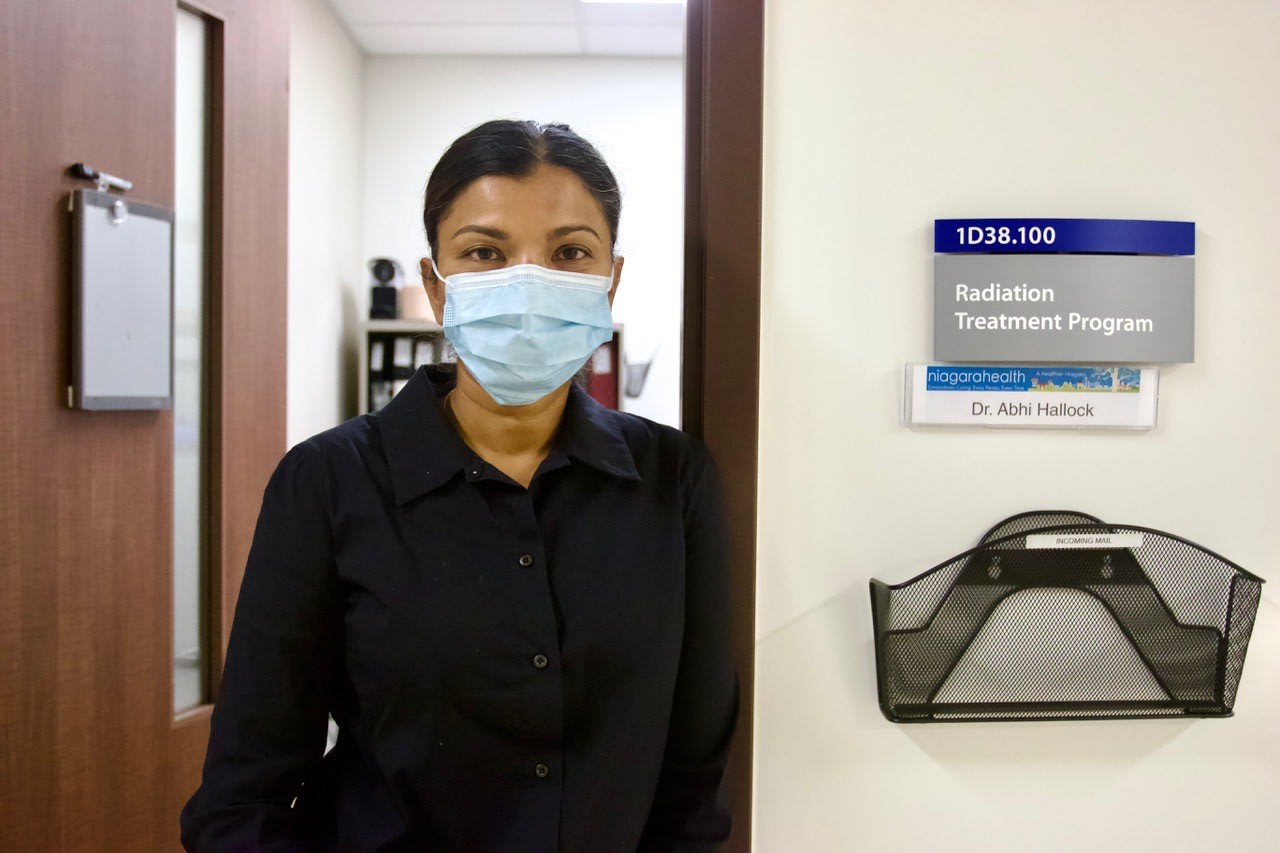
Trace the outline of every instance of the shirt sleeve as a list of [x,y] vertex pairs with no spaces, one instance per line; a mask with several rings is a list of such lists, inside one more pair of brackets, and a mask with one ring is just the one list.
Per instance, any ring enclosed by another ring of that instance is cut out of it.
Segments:
[[640,851],[709,851],[718,849],[730,833],[731,819],[724,784],[724,772],[738,711],[738,685],[734,667],[727,531],[718,478],[706,452],[698,445],[685,511],[685,548],[686,552],[685,627],[667,742],[657,791],[640,847]]
[[305,780],[323,758],[335,653],[341,618],[334,566],[326,467],[317,447],[309,442],[293,448],[279,464],[267,486],[235,612],[221,686],[211,720],[211,734],[201,785],[181,812],[181,840],[187,851],[309,851],[309,830],[291,807]]

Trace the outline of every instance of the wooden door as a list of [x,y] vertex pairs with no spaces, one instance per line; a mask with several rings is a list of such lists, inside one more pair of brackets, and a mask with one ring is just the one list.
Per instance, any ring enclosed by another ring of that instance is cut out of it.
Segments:
[[740,713],[728,770],[734,824],[727,850],[738,853],[752,850],[753,733],[760,294],[761,172],[763,118],[764,0],[688,0],[686,12],[686,194],[684,288],[684,339],[682,355],[682,427],[702,438],[718,463],[725,495],[733,575],[734,650],[740,685]]
[[[173,713],[172,494],[173,424],[170,412],[83,412],[65,408],[70,362],[68,191],[83,184],[66,176],[67,167],[78,160],[134,181],[131,199],[173,207],[175,1],[157,0],[8,0],[0,11],[0,276],[0,716],[0,851],[160,851],[177,849],[177,810],[196,785],[208,732],[208,706],[177,716]],[[263,486],[284,445],[288,0],[202,0],[191,6],[209,16],[212,39],[210,299],[208,328],[210,672],[220,671],[230,617]]]

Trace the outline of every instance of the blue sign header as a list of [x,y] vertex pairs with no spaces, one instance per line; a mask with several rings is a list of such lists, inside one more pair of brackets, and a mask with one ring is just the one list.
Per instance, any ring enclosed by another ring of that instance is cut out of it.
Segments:
[[1142,370],[1134,367],[1101,367],[1097,368],[1064,366],[1058,367],[968,365],[947,365],[929,364],[926,369],[926,389],[930,391],[970,391],[1003,392],[1049,391],[1139,391]]
[[1019,254],[1052,253],[1147,255],[1195,255],[1195,222],[1095,219],[937,219],[935,223],[935,253],[1014,253]]

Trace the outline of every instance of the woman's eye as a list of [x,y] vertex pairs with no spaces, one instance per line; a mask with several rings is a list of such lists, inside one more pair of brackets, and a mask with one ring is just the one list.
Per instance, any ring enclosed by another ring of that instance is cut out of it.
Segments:
[[559,259],[565,261],[575,261],[584,260],[590,256],[586,249],[576,246],[569,246],[562,248],[559,252]]
[[495,248],[482,246],[471,249],[467,254],[466,257],[472,260],[483,262],[489,262],[498,260],[501,257]]

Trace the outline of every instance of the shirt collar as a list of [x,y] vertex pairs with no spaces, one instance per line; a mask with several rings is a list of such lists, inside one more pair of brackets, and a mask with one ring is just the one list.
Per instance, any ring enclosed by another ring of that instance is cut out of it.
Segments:
[[[441,486],[463,470],[474,455],[446,420],[438,401],[456,384],[456,373],[453,367],[433,365],[420,368],[397,395],[381,410],[373,415],[382,435],[396,502],[402,505]],[[571,459],[620,479],[636,481],[641,479],[616,416],[575,383],[571,387],[564,415],[554,443],[555,447]]]
[[469,449],[445,419],[438,400],[451,389],[454,383],[453,372],[437,367],[419,369],[385,407],[373,415],[382,436],[396,502],[401,505],[442,485],[462,470],[468,459]]
[[575,382],[571,384],[565,411],[555,443],[571,459],[584,463],[604,473],[624,480],[637,481],[641,479],[632,454],[621,428],[621,419],[616,412],[605,407],[589,395],[586,391]]

